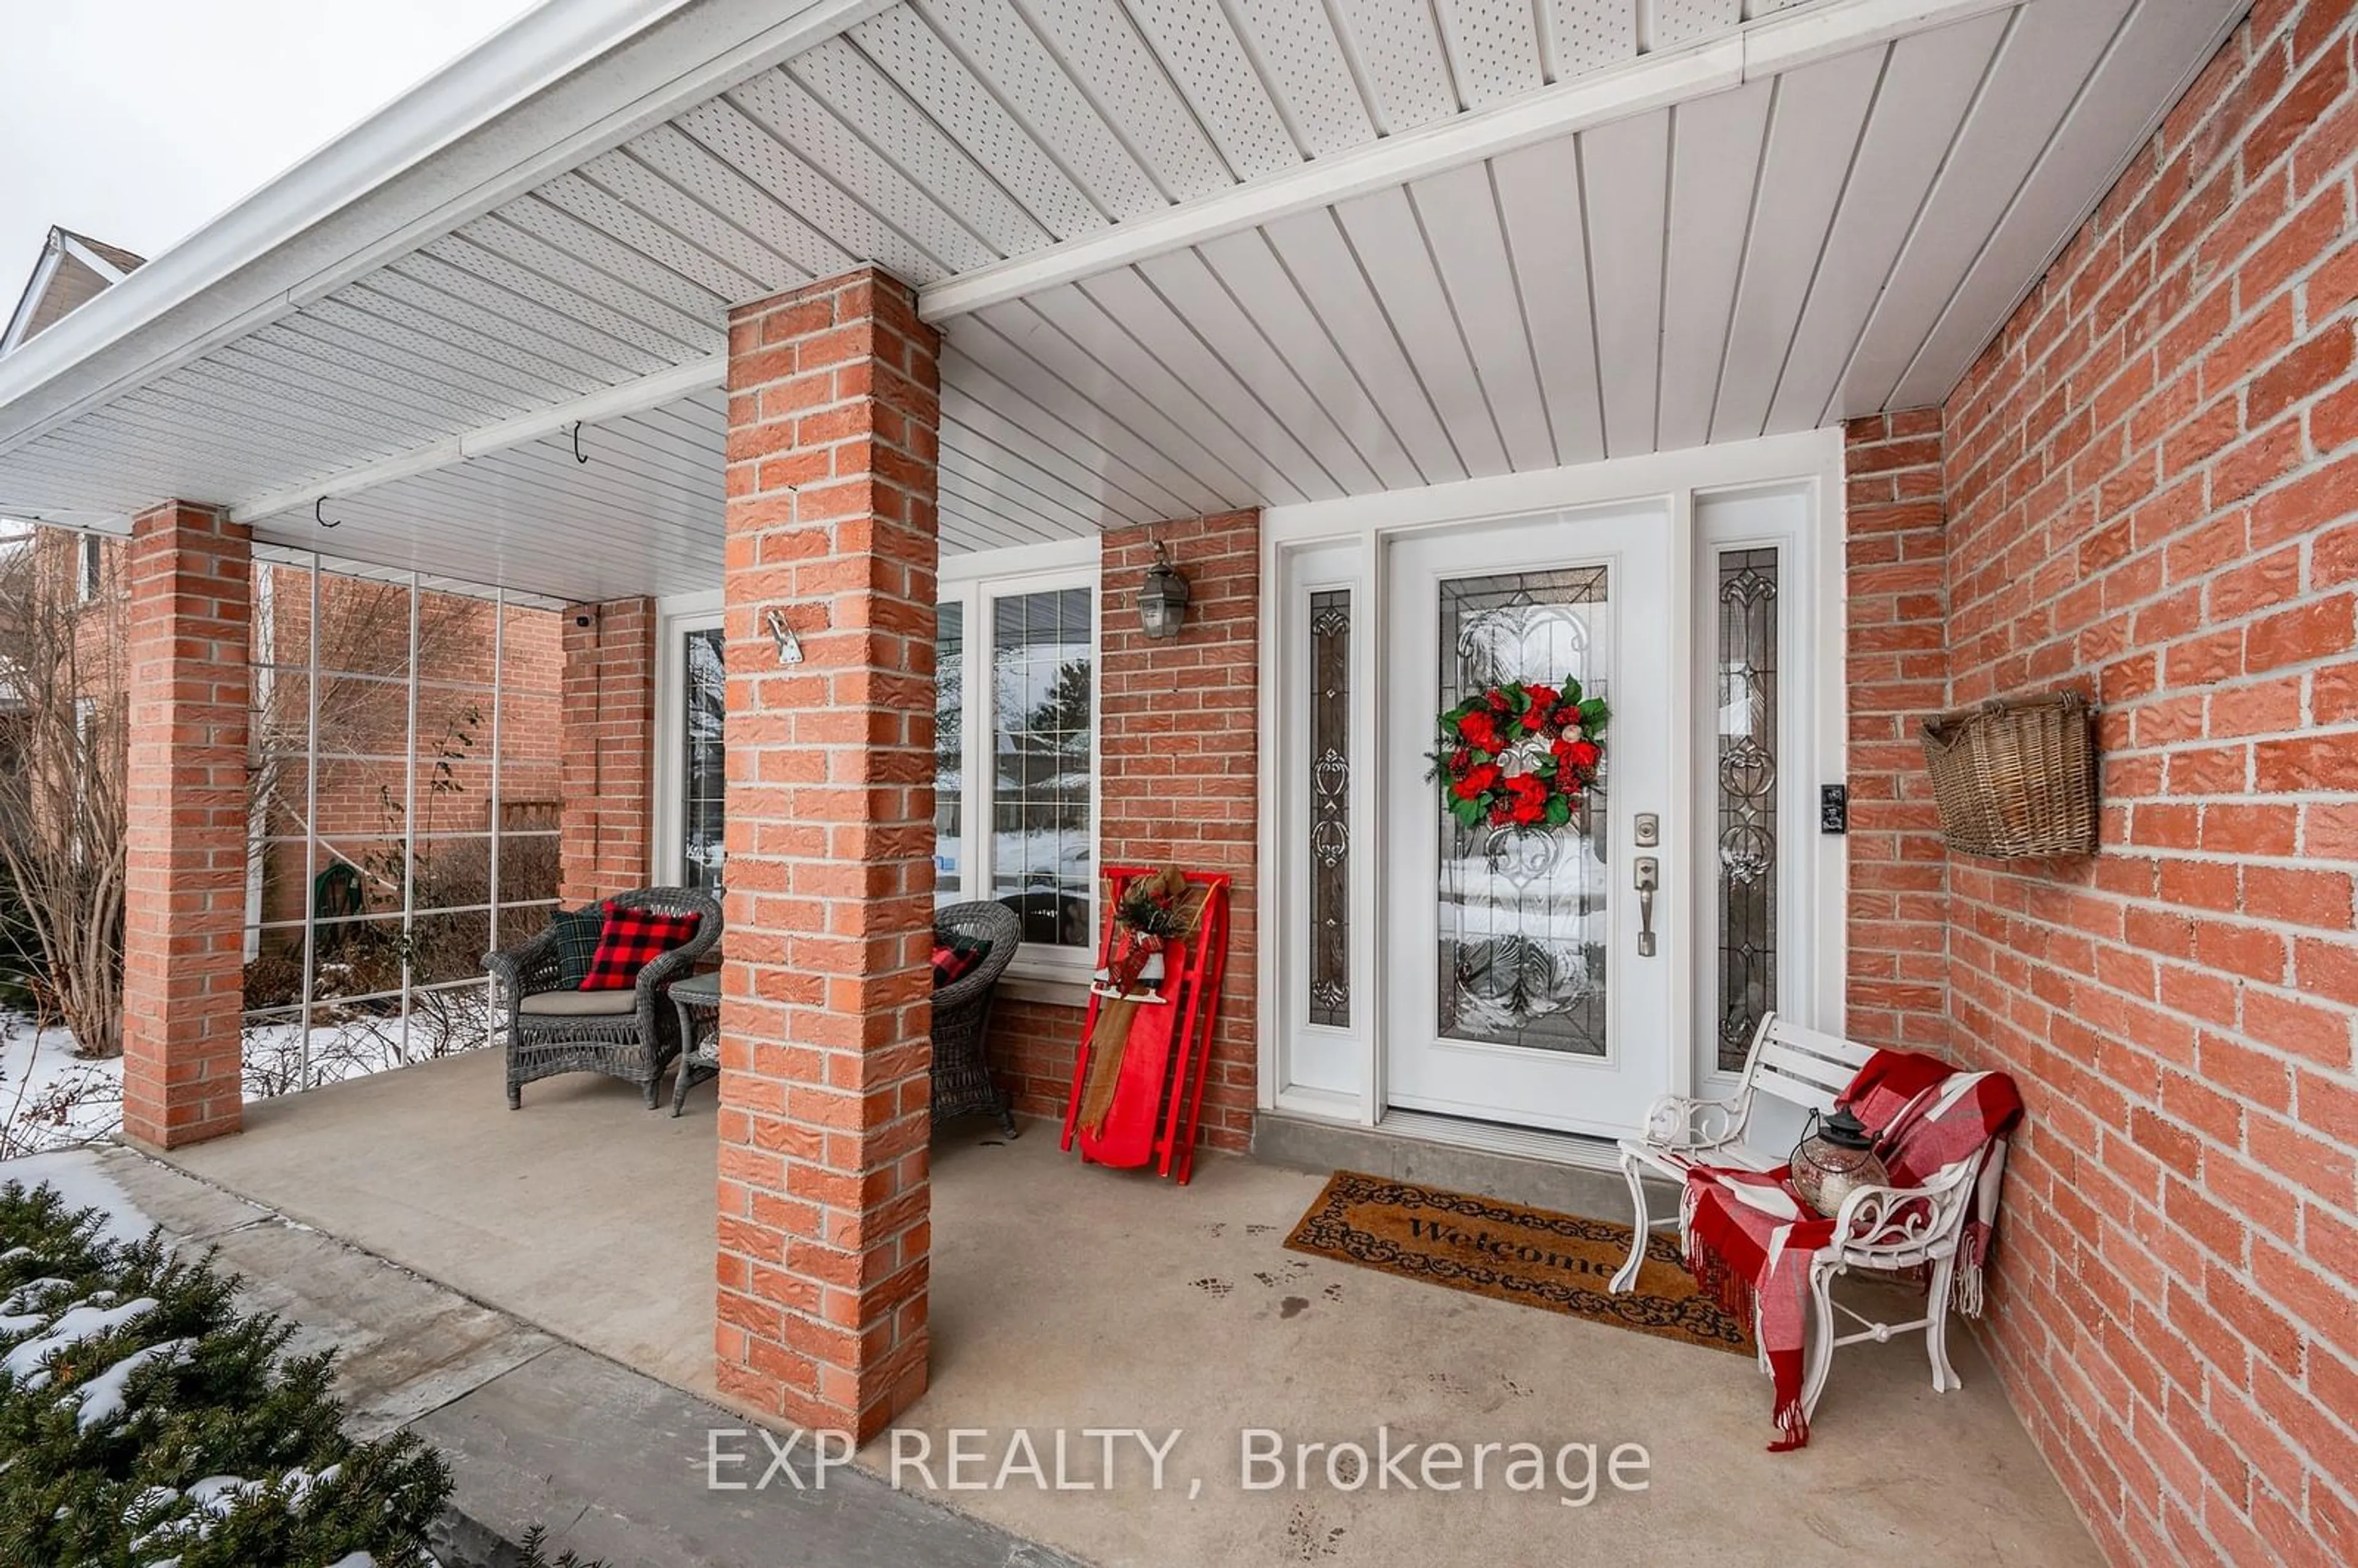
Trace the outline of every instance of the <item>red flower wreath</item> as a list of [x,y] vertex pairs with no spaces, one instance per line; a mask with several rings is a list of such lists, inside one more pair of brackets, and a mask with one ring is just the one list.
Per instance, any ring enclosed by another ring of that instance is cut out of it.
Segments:
[[1601,737],[1609,718],[1609,706],[1600,698],[1584,698],[1579,682],[1567,677],[1559,687],[1520,682],[1487,688],[1440,715],[1438,745],[1432,754],[1433,775],[1444,784],[1444,805],[1460,826],[1562,826],[1570,820],[1587,788],[1594,784],[1603,755]]

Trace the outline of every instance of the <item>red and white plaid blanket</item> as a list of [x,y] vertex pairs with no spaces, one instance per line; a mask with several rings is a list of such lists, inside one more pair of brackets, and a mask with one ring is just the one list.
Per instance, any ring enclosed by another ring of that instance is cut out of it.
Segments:
[[[1788,1166],[1764,1173],[1737,1168],[1701,1166],[1689,1171],[1682,1198],[1682,1225],[1688,1267],[1729,1311],[1755,1321],[1775,1388],[1774,1420],[1780,1434],[1769,1450],[1779,1453],[1807,1444],[1809,1428],[1801,1399],[1809,1275],[1814,1253],[1833,1241],[1833,1221],[1804,1206],[1790,1186]],[[1920,1186],[1963,1159],[1976,1162],[1974,1201],[1959,1249],[1952,1301],[1961,1312],[1978,1316],[1982,1304],[1982,1274],[1996,1215],[1998,1174],[1990,1165],[1990,1150],[2019,1119],[2023,1108],[2011,1078],[2003,1074],[1962,1072],[1935,1058],[1913,1053],[1878,1052],[1860,1071],[1839,1100],[1871,1131],[1894,1186]]]

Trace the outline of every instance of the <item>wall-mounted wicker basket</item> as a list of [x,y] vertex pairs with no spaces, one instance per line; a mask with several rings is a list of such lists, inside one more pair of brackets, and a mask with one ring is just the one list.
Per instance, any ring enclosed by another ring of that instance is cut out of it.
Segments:
[[1991,858],[2048,858],[2094,854],[2097,845],[2097,771],[2091,708],[2082,694],[2068,691],[2040,696],[2001,699],[1924,721],[1922,740],[1947,843],[1952,850]]

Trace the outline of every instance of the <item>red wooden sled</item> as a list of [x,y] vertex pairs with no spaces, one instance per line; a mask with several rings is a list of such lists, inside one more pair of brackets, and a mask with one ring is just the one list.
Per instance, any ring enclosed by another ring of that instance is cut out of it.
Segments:
[[[1166,974],[1159,989],[1164,1004],[1141,1006],[1134,1016],[1110,1111],[1101,1134],[1093,1136],[1078,1125],[1094,1033],[1103,997],[1092,989],[1076,1058],[1060,1147],[1071,1151],[1077,1140],[1083,1160],[1121,1169],[1154,1165],[1158,1173],[1185,1184],[1191,1176],[1209,1051],[1217,1014],[1229,930],[1229,875],[1190,873],[1185,880],[1205,892],[1201,914],[1185,945],[1164,949]],[[1105,869],[1109,886],[1109,912],[1118,908],[1128,883],[1152,873],[1152,867],[1113,866]],[[1111,962],[1116,923],[1109,913],[1098,957],[1101,968]]]

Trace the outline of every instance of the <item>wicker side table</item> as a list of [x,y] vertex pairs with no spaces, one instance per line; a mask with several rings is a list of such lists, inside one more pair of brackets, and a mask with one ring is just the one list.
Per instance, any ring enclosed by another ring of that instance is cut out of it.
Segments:
[[[672,1115],[676,1118],[682,1114],[687,1094],[694,1084],[717,1076],[719,1069],[719,1016],[721,996],[719,974],[698,975],[673,983],[668,994],[678,1013],[681,1051],[677,1063]],[[709,1018],[709,1027],[698,1028],[698,1013]]]

